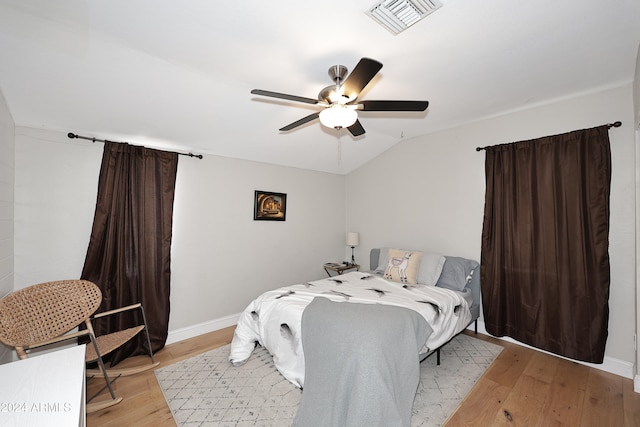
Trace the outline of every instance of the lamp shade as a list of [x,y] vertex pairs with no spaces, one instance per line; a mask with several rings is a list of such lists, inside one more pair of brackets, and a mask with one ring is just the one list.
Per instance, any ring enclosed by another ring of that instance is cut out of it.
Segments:
[[321,111],[319,115],[320,122],[327,127],[339,129],[348,127],[354,124],[358,117],[357,112],[353,109],[337,103]]
[[359,233],[357,232],[348,232],[346,238],[346,245],[349,246],[358,246],[359,244]]

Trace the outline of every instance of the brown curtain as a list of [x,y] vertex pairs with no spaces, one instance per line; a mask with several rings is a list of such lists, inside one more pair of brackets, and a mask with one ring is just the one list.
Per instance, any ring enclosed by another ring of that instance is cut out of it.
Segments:
[[532,346],[574,359],[602,364],[607,336],[610,271],[608,249],[611,160],[607,125],[533,140],[495,146],[486,148],[486,186],[485,209],[482,235],[481,272],[482,298],[486,330],[494,336],[508,336]]
[[[81,277],[97,284],[103,293],[103,302],[98,311],[108,310],[139,302],[143,304],[148,324],[152,349],[156,351],[164,346],[168,334],[170,282],[170,249],[172,234],[172,216],[178,154],[125,144],[105,142],[99,179],[97,200],[93,227]],[[96,334],[108,333],[140,324],[139,310],[134,310],[130,316],[108,316],[95,322]],[[147,353],[148,346],[142,333],[112,355],[111,361],[113,365],[128,356]]]

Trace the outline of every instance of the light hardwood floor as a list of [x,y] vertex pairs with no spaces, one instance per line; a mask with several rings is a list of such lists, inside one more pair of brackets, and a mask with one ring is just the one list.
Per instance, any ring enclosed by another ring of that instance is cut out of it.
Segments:
[[[497,359],[477,383],[458,409],[446,423],[445,427],[470,426],[551,426],[640,427],[640,394],[634,393],[632,380],[628,379],[480,334],[464,331],[470,335],[501,345],[505,348]],[[87,416],[87,427],[110,426],[176,426],[152,371],[136,375],[118,379],[115,384],[116,394],[125,398],[121,403],[110,408]],[[163,366],[229,343],[232,337],[234,326],[167,346],[155,355]],[[101,387],[100,380],[94,379],[88,383],[88,394]],[[137,357],[119,364],[123,366],[144,362]],[[107,391],[95,399],[105,399]]]

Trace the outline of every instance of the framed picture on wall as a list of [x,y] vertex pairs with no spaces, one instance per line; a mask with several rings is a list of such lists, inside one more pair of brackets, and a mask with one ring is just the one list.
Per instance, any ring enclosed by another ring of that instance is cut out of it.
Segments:
[[261,191],[256,190],[254,198],[254,220],[285,221],[286,215],[286,201],[287,195],[284,193]]

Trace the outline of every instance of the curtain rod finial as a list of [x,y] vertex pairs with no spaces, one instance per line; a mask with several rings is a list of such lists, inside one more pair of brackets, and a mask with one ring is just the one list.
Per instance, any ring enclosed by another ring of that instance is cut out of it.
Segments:
[[68,133],[68,138],[72,139],[77,138],[77,135],[76,135],[72,133]]

